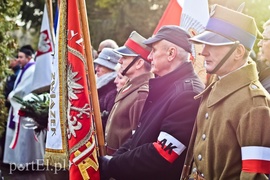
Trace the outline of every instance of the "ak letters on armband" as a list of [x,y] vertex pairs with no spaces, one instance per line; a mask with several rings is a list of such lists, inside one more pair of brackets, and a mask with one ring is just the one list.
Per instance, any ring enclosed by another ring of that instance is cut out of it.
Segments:
[[186,146],[184,145],[178,140],[171,135],[165,132],[160,132],[157,142],[154,142],[153,144],[155,148],[162,157],[168,161],[168,162],[173,163],[181,153],[185,150]]

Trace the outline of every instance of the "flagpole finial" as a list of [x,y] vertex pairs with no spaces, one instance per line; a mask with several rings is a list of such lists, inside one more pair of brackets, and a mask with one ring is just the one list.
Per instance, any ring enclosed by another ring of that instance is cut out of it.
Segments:
[[239,12],[243,12],[243,10],[245,6],[245,2],[241,3],[237,10]]

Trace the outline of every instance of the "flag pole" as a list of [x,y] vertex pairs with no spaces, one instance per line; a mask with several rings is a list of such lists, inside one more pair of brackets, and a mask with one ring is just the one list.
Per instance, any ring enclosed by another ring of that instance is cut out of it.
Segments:
[[53,20],[53,11],[52,4],[52,0],[46,0],[47,10],[48,11],[49,23],[50,30],[53,43],[54,46],[55,40],[53,35],[52,35],[54,31]]
[[94,69],[93,62],[92,49],[90,41],[90,36],[86,10],[85,0],[79,0],[79,9],[81,14],[82,20],[81,18],[82,24],[82,31],[85,44],[86,58],[88,69],[88,78],[90,82],[90,88],[91,92],[90,94],[92,98],[92,102],[94,113],[94,123],[95,121],[97,140],[98,140],[99,154],[100,156],[104,156],[106,154],[105,151],[104,135],[103,134],[102,124],[99,104],[97,91],[96,84]]

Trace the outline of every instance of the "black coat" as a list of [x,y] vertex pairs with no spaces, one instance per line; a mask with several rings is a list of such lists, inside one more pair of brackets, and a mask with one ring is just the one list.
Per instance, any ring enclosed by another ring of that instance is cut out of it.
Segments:
[[10,102],[8,101],[7,100],[9,93],[13,90],[15,81],[18,75],[20,70],[20,66],[18,65],[12,68],[12,69],[14,73],[12,75],[8,76],[5,83],[4,92],[5,100],[6,98],[5,105],[6,107],[10,108]]
[[98,93],[100,109],[102,121],[103,128],[103,132],[105,132],[105,129],[108,117],[111,110],[114,104],[114,102],[117,92],[115,82],[114,84],[114,79],[113,79],[110,81],[105,85],[98,89]]
[[[116,152],[114,157],[110,161],[108,165],[108,174],[112,177],[118,180],[130,180],[134,179],[147,180],[179,180],[183,165],[187,148],[199,105],[199,100],[194,100],[194,96],[201,92],[204,88],[203,84],[195,74],[191,62],[186,62],[174,71],[162,77],[150,79],[149,84],[150,89],[140,120],[138,127],[134,135]],[[181,153],[181,147],[184,151]],[[163,136],[164,134],[169,136]]]

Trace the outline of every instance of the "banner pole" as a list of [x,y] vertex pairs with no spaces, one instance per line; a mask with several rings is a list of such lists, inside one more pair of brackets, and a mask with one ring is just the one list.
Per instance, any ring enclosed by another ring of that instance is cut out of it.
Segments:
[[53,18],[53,9],[52,0],[46,0],[47,9],[48,13],[49,21],[50,32],[51,34],[53,45],[54,47],[55,39],[53,35],[54,31]]
[[94,113],[94,120],[96,128],[96,134],[98,142],[99,151],[99,155],[102,156],[106,155],[105,150],[105,146],[103,130],[102,125],[100,110],[98,96],[96,85],[96,84],[93,59],[92,52],[92,48],[90,40],[90,36],[88,22],[86,10],[85,0],[78,0],[79,2],[79,9],[81,14],[82,20],[81,18],[82,24],[82,29],[83,37],[85,44],[86,58],[88,69],[88,77],[90,84],[90,93],[92,100],[93,109]]

